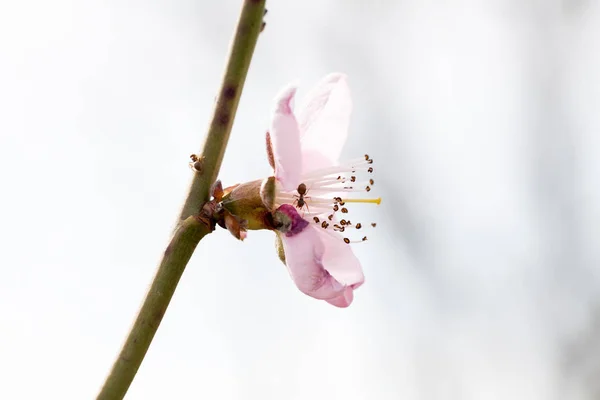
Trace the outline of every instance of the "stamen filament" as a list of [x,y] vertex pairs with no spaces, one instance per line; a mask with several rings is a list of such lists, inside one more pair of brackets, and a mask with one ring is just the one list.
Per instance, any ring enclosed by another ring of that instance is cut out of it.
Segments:
[[347,172],[351,172],[357,169],[363,169],[359,167],[369,164],[371,164],[363,159],[358,160],[354,160],[357,162],[349,162],[342,165],[328,167],[310,172],[302,175],[303,180],[313,179],[316,177],[325,177],[334,174],[342,173]]
[[[328,205],[333,204],[333,202],[331,198],[316,197],[304,197],[305,203],[310,204],[319,204]],[[288,202],[292,202],[296,200],[298,200],[298,196],[296,197],[281,194],[277,196],[276,201],[277,201],[282,204]]]
[[317,185],[311,186],[309,190],[328,189],[333,192],[338,189],[349,188],[365,188],[370,185],[371,185],[370,181],[364,180],[366,181],[357,181],[353,182],[349,180],[343,181],[327,182]]
[[312,193],[313,192],[334,193],[349,192],[363,192],[368,191],[364,188],[356,188],[353,186],[349,186],[347,187],[329,187],[315,188],[311,188]]

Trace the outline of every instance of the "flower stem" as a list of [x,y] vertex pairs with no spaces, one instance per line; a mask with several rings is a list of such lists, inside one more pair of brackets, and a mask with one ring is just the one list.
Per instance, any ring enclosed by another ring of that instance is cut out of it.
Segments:
[[140,366],[165,313],[186,266],[200,240],[213,230],[211,224],[197,217],[202,207],[209,199],[211,186],[217,177],[225,151],[247,73],[257,40],[261,29],[264,12],[265,0],[244,0],[241,12],[231,47],[226,69],[216,103],[211,123],[199,158],[201,165],[200,171],[195,173],[175,231],[156,272],[154,279],[119,355],[98,395],[96,400],[114,400],[123,399]]

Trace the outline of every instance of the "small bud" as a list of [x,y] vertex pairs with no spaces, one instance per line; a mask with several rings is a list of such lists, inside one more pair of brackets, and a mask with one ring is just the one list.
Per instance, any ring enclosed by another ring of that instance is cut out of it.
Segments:
[[216,202],[220,202],[223,198],[224,192],[221,181],[217,180],[213,185],[210,192],[211,196],[213,197]]

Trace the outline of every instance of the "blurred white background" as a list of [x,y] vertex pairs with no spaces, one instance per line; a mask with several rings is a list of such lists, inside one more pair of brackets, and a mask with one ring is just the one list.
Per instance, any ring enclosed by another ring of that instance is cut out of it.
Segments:
[[[275,93],[292,79],[301,82],[301,95],[329,71],[348,73],[355,105],[346,159],[369,152],[377,164],[376,193],[385,199],[380,208],[364,207],[363,215],[380,223],[370,242],[354,246],[368,276],[350,308],[342,310],[300,294],[275,254],[271,232],[253,232],[242,244],[220,229],[201,243],[187,270],[127,399],[588,399],[600,397],[600,250],[596,243],[600,230],[600,112],[600,5],[594,0],[303,1],[269,1],[266,27],[257,47],[221,173],[225,185],[263,177],[269,172],[263,141]],[[169,236],[189,182],[188,155],[198,150],[207,127],[241,1],[27,0],[0,4],[0,234],[3,255],[0,270],[0,399],[93,399],[109,370],[144,295]]]

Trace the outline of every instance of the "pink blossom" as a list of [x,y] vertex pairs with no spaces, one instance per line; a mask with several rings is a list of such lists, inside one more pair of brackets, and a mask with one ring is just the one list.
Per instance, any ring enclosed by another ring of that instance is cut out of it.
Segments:
[[[346,141],[352,104],[346,76],[338,72],[327,76],[310,92],[298,110],[292,110],[296,87],[289,87],[282,91],[277,98],[270,131],[276,187],[275,206],[294,221],[301,220],[302,224],[294,223],[289,231],[281,234],[287,267],[294,282],[302,292],[312,297],[324,300],[337,307],[348,307],[353,300],[354,292],[364,281],[362,267],[349,245],[351,241],[344,232],[361,228],[362,224],[346,220],[348,210],[345,202],[379,203],[380,199],[365,200],[345,198],[348,194],[369,191],[373,181],[369,174],[373,172],[372,161],[368,156],[340,164],[338,159]],[[302,182],[306,187],[306,194],[302,197],[299,188]],[[362,172],[369,179],[357,178]]]

